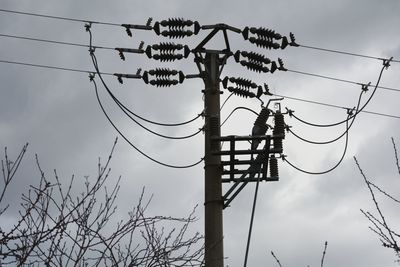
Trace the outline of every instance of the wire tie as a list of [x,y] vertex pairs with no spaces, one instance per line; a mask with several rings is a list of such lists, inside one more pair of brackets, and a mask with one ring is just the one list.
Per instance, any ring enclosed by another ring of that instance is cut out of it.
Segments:
[[286,107],[286,109],[288,113],[289,116],[292,117],[294,112],[293,110],[289,109]]
[[89,78],[91,82],[93,81],[95,77],[95,73],[89,73]]
[[392,61],[393,57],[390,57],[390,59],[383,59],[383,65],[387,70],[390,65],[390,61]]
[[366,92],[370,89],[368,88],[371,84],[371,82],[367,83],[369,84],[361,84],[362,88],[361,88],[363,92]]
[[90,55],[93,56],[96,48],[97,47],[91,46],[88,51],[89,51]]
[[355,107],[351,108],[346,108],[347,110],[347,114],[351,116],[353,115],[353,111],[355,110]]
[[86,23],[84,27],[85,27],[86,32],[89,32],[91,28],[92,24],[92,22],[87,22],[89,23]]

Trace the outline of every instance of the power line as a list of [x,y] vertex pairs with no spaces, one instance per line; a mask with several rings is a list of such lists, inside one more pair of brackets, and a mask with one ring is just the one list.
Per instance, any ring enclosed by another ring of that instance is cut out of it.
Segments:
[[[308,171],[299,167],[287,160],[287,156],[285,156],[284,155],[283,160],[287,163],[293,168],[301,172],[312,175],[320,175],[328,173],[334,170],[340,165],[344,158],[346,154],[348,146],[348,128],[349,130],[348,120],[346,123],[346,128],[347,130],[345,136],[345,143],[343,152],[341,157],[337,163],[332,167],[329,169],[324,171],[316,172]],[[355,118],[356,117],[353,117],[353,122]],[[351,115],[347,116],[350,117],[350,116]]]
[[[387,68],[386,64],[384,64],[381,69],[377,82],[373,89],[372,93],[360,109],[361,100],[362,96],[367,90],[368,84],[367,86],[363,86],[361,91],[360,92],[359,98],[357,104],[357,108],[355,114],[350,115],[350,119],[352,117],[356,117],[368,104],[371,100],[375,94],[376,92],[382,77],[383,71]],[[338,122],[337,123],[323,124],[319,124],[311,123],[294,115],[292,111],[289,111],[289,115],[294,117],[296,119],[308,125],[318,127],[330,127],[338,125],[348,121],[349,117],[347,120]],[[348,114],[350,114],[350,110],[348,110]]]
[[[294,70],[287,69],[289,70],[286,71],[298,74],[316,77],[331,80],[341,82],[358,85],[362,86],[366,84],[349,80],[332,77],[323,75],[306,72],[302,71]],[[388,90],[398,92],[400,92],[400,89],[396,88],[395,88],[379,86],[377,88],[383,89],[384,90]],[[372,85],[370,86],[374,86],[376,85]]]
[[51,15],[47,15],[35,13],[25,12],[18,11],[5,9],[0,9],[1,12],[10,13],[15,14],[32,16],[45,18],[49,19],[53,19],[69,21],[78,22],[88,23],[105,25],[114,26],[121,26],[121,24],[114,23],[108,22],[103,22],[91,20],[78,19],[74,18],[57,16]]
[[[20,62],[0,59],[0,63],[12,64],[26,66],[30,67],[34,67],[50,69],[66,71],[83,73],[87,74],[91,74],[96,72],[97,71],[92,71],[79,69],[65,68],[65,67],[45,65],[28,63],[26,62]],[[335,108],[344,109],[349,109],[345,107],[332,104],[315,101],[301,98],[293,97],[285,95],[278,94],[274,94],[275,96],[282,97],[293,100],[309,103]],[[363,110],[361,112],[370,114],[375,115],[393,118],[398,119],[400,119],[400,116],[393,115],[370,111]],[[114,76],[114,74],[112,73],[101,72],[102,75],[107,75]]]
[[[97,85],[94,79],[94,76],[90,76],[90,80],[93,82],[95,89],[96,97],[102,111],[106,117],[109,122],[113,127],[124,139],[129,145],[142,155],[148,159],[162,166],[179,169],[190,168],[196,166],[202,162],[205,158],[202,158],[198,161],[194,163],[186,165],[173,165],[162,162],[152,157],[145,153],[131,142],[119,129],[111,119],[105,109],[100,99],[98,91]],[[107,90],[109,90],[104,80],[100,71],[97,63],[97,59],[93,51],[92,46],[92,34],[89,28],[88,32],[90,36],[90,51],[91,51],[90,55],[97,74],[100,80]]]
[[[317,50],[325,52],[335,53],[340,54],[352,56],[365,58],[372,59],[381,60],[385,60],[386,58],[379,57],[366,55],[362,54],[337,50],[324,48],[314,46],[302,45],[300,43],[299,47],[301,47],[309,49]],[[390,62],[400,63],[400,60],[391,59],[393,60]]]
[[[20,11],[4,9],[0,9],[1,12],[16,14],[23,15],[40,17],[50,19],[64,20],[68,21],[88,23],[113,26],[118,26],[118,27],[122,26],[121,24],[109,22],[104,22],[91,20],[79,19],[75,18],[58,16],[41,14],[28,12],[24,12]],[[325,48],[315,46],[305,45],[301,45],[300,43],[299,47],[326,52],[333,53],[341,54],[345,55],[365,58],[372,59],[381,60],[385,60],[385,58],[374,56],[367,55],[356,53],[338,50]],[[391,62],[400,63],[400,60],[393,59]]]
[[[279,94],[274,94],[275,96],[282,97],[289,99],[298,101],[308,103],[325,106],[328,107],[342,109],[346,109],[346,110],[350,109],[350,108],[337,105],[310,100],[302,98],[293,97],[285,95]],[[398,119],[400,119],[400,116],[375,112],[364,110],[363,109],[362,113],[364,113],[381,116],[393,118]]]
[[[104,108],[99,96],[97,86],[94,79],[92,81],[94,84],[96,96],[98,102],[102,111],[103,112],[107,119],[113,127],[122,137],[128,144],[142,155],[148,159],[158,164],[166,167],[180,169],[193,167],[199,164],[203,161],[203,158],[193,164],[177,166],[179,165],[172,165],[164,163],[150,156],[144,152],[132,143],[121,131],[113,122]],[[100,74],[99,77],[101,77]]]
[[[94,71],[84,70],[80,69],[76,69],[63,67],[46,65],[29,63],[25,62],[21,62],[6,60],[0,59],[0,63],[12,64],[25,66],[41,68],[52,69],[66,71],[83,73],[90,74],[96,72]],[[105,75],[110,75],[114,76],[114,74],[112,73],[107,73],[103,72],[102,74]]]
[[[75,46],[80,47],[89,48],[89,45],[76,43],[59,41],[53,40],[36,38],[24,36],[17,35],[1,34],[0,35],[2,37],[4,37],[17,39],[34,41],[41,42],[56,44],[66,45],[71,46]],[[111,47],[97,46],[93,46],[93,48],[98,49],[105,49],[114,50],[116,49]]]

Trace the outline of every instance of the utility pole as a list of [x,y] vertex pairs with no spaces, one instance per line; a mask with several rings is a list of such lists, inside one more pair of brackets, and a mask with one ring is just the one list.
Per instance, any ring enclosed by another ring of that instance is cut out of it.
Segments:
[[205,184],[205,266],[210,267],[223,267],[223,219],[222,180],[221,156],[214,153],[220,151],[220,142],[212,139],[220,138],[220,94],[219,63],[220,59],[218,53],[207,53],[205,57],[205,74],[204,81],[205,85],[204,96],[205,132],[205,153],[204,160]]
[[[250,51],[232,51],[228,36],[228,32],[242,35],[245,40],[260,48],[269,49],[284,49],[288,46],[297,46],[294,36],[291,32],[289,37],[280,35],[273,30],[261,27],[247,27],[240,29],[222,23],[211,25],[200,25],[199,22],[177,18],[171,18],[167,20],[157,21],[152,27],[152,19],[147,20],[146,25],[122,24],[128,35],[132,36],[131,30],[143,30],[154,31],[157,35],[173,39],[179,39],[196,35],[201,31],[211,31],[193,50],[187,45],[170,42],[162,42],[144,47],[143,41],[137,49],[119,47],[115,48],[121,59],[125,61],[125,53],[144,54],[150,59],[166,62],[185,59],[192,55],[199,71],[199,74],[185,74],[181,71],[167,68],[157,68],[142,72],[139,68],[136,74],[114,73],[120,83],[125,79],[142,79],[144,83],[159,87],[169,87],[183,83],[187,79],[202,78],[205,86],[204,91],[204,113],[205,123],[204,127],[205,141],[204,153],[205,221],[205,267],[224,267],[223,241],[223,210],[228,207],[233,200],[249,182],[259,182],[279,181],[277,157],[283,158],[282,140],[284,136],[285,124],[280,108],[275,111],[268,108],[271,101],[279,101],[284,98],[269,99],[265,106],[262,95],[271,96],[266,82],[262,87],[248,79],[239,77],[231,77],[219,78],[224,66],[229,58],[233,58],[237,64],[257,73],[273,73],[277,70],[286,71],[283,62],[279,57],[277,61],[271,60],[262,54]],[[220,84],[233,95],[245,98],[257,98],[261,103],[261,110],[255,122],[251,135],[239,136],[234,135],[226,136],[221,136],[220,99]],[[216,50],[205,47],[219,32],[223,34],[225,48]],[[193,167],[202,161],[184,166],[176,166],[163,163],[146,156],[157,163],[168,167],[181,168]],[[250,149],[238,149],[236,143],[248,141],[251,145]],[[267,124],[269,115],[274,116],[274,127]],[[221,146],[221,142],[229,142],[229,148],[224,150]],[[231,185],[229,189],[223,194],[223,183]],[[120,102],[116,104],[132,119]],[[269,127],[274,129],[272,135],[265,135]],[[246,255],[247,259],[251,230],[250,226]],[[260,142],[264,142],[263,149],[258,149]],[[97,61],[92,58],[94,65],[97,66]],[[95,52],[90,44],[92,55]],[[90,33],[90,24],[86,28]],[[97,73],[101,78],[101,73],[97,69]],[[183,138],[188,138],[195,135],[190,135]],[[268,177],[268,165],[270,173]],[[156,134],[162,137],[167,136]],[[144,154],[132,145],[135,149]],[[253,207],[252,218],[254,214]]]

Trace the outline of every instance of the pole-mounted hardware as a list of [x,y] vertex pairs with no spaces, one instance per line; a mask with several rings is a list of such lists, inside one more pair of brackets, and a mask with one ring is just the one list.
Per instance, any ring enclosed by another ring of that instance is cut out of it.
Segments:
[[[267,49],[284,49],[290,46],[298,46],[292,33],[287,37],[278,33],[273,30],[261,27],[247,27],[241,29],[222,23],[201,26],[199,22],[180,18],[170,18],[152,23],[151,17],[145,25],[122,24],[128,35],[132,37],[132,30],[143,30],[152,31],[158,36],[173,39],[182,39],[195,36],[204,31],[210,31],[192,50],[188,45],[162,41],[145,47],[142,41],[138,48],[115,48],[122,60],[126,60],[126,53],[146,55],[150,59],[165,63],[189,58],[192,54],[198,70],[197,74],[186,74],[182,71],[163,67],[157,67],[153,69],[143,71],[139,70],[134,74],[114,73],[119,82],[123,83],[124,79],[141,79],[144,83],[159,87],[169,87],[183,83],[186,79],[201,78],[204,82],[204,110],[203,114],[205,121],[204,131],[205,139],[204,165],[205,179],[205,267],[223,267],[223,247],[222,212],[233,200],[249,182],[272,181],[279,181],[279,175],[277,159],[283,157],[283,140],[285,136],[284,114],[279,109],[274,111],[268,108],[270,101],[278,101],[283,99],[270,99],[265,107],[262,97],[271,95],[267,84],[259,85],[247,78],[235,77],[225,77],[221,79],[222,70],[232,56],[235,63],[260,74],[286,70],[282,59],[272,60],[263,54],[251,51],[232,50],[229,40],[229,33],[241,34],[244,39],[259,47]],[[246,136],[221,136],[220,99],[221,87],[236,96],[247,98],[255,98],[261,101],[261,110],[255,122],[250,135]],[[208,44],[218,33],[223,35],[224,45],[221,49],[209,48]],[[274,119],[274,126],[266,123],[270,117]],[[222,184],[231,186],[223,193]],[[228,148],[221,147],[222,142],[228,143]],[[250,147],[245,147],[246,143],[250,143]]]

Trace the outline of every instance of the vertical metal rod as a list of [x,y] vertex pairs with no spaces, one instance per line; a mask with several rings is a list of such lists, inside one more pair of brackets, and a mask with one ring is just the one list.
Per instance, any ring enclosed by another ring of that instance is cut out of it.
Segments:
[[219,67],[220,63],[218,54],[207,53],[205,59],[205,76],[204,80],[205,84],[204,96],[205,114],[205,158],[204,156],[205,185],[205,267],[223,267],[223,218],[222,213],[223,209],[222,190],[222,177],[221,156],[211,153],[220,151],[220,141],[211,141],[211,137],[220,137],[220,106]]
[[261,174],[261,170],[260,168],[260,173],[258,173],[258,176],[256,184],[254,199],[252,208],[252,212],[251,217],[249,230],[247,242],[246,247],[245,257],[244,262],[244,267],[248,266],[247,265],[248,256],[250,244],[252,231],[254,216],[255,212],[256,202],[258,193],[259,183]]
[[[260,167],[256,184],[255,192],[254,197],[252,209],[250,224],[249,229],[248,237],[244,262],[244,267],[248,266],[247,265],[248,256],[251,238],[252,231],[254,218],[256,205],[258,192],[259,185],[261,174],[261,172],[263,168],[261,165]],[[266,141],[266,154],[267,156],[264,163],[265,172],[267,172],[268,168],[268,162],[270,150],[270,139],[269,137]]]

